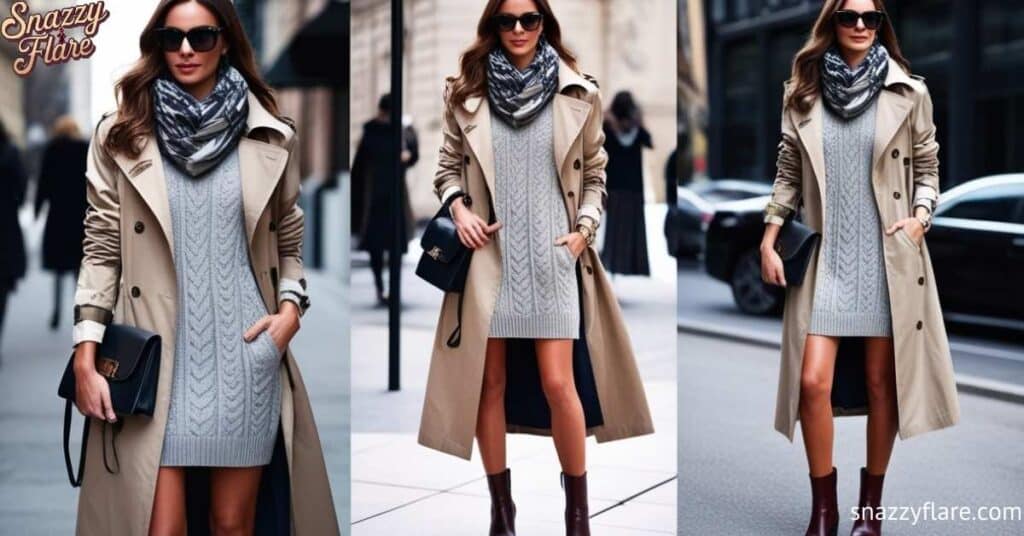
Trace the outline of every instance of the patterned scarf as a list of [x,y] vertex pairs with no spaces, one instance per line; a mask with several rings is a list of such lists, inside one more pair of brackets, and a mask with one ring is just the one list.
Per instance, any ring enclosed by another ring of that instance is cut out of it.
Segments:
[[822,63],[822,91],[825,103],[836,113],[846,119],[853,118],[865,110],[881,89],[887,74],[889,55],[884,45],[877,41],[870,48],[866,57],[856,68],[851,70],[834,45],[825,52]]
[[212,93],[200,102],[166,74],[154,81],[151,91],[154,105],[158,145],[163,155],[167,156],[180,169],[192,177],[197,177],[217,165],[235,146],[245,127],[248,111],[247,93],[248,86],[243,76],[233,67],[223,61],[217,72],[217,81]]
[[498,47],[490,52],[487,72],[488,86],[488,98],[493,110],[506,122],[515,128],[519,128],[534,119],[555,94],[558,86],[558,65],[559,57],[556,51],[542,36],[539,40],[536,53],[529,66],[524,70],[520,71],[509,61],[502,48]]

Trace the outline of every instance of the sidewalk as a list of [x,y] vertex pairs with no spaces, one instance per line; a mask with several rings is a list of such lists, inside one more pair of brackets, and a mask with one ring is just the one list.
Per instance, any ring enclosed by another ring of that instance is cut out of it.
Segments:
[[[489,521],[489,494],[477,453],[470,462],[418,446],[416,439],[441,293],[415,277],[414,271],[420,250],[414,241],[404,259],[402,298],[402,390],[393,394],[386,390],[388,345],[387,309],[375,307],[374,288],[365,257],[354,256],[351,297],[353,355],[352,360],[352,518],[354,535],[398,534],[455,535],[484,533]],[[649,250],[655,271],[654,278],[618,278],[613,281],[628,324],[657,431],[652,435],[600,445],[588,438],[588,466],[593,533],[607,535],[676,534],[676,380],[674,263],[661,263],[664,247],[658,240],[661,220],[648,216]],[[509,435],[508,452],[517,511],[517,529],[524,534],[559,534],[562,530],[564,500],[559,484],[560,469],[550,438]]]
[[[35,535],[74,534],[78,491],[70,487],[65,471],[61,442],[64,402],[56,396],[57,385],[71,352],[72,284],[70,277],[65,280],[62,324],[57,331],[50,331],[48,325],[52,304],[53,281],[49,274],[38,270],[38,230],[34,226],[26,229],[33,269],[10,298],[0,351],[3,361],[0,371],[0,473],[0,534]],[[347,306],[342,284],[322,274],[309,271],[308,276],[313,305],[292,345],[310,395],[330,477],[334,501],[343,527],[349,518],[349,438]],[[71,446],[73,462],[77,464],[82,419],[75,411]]]

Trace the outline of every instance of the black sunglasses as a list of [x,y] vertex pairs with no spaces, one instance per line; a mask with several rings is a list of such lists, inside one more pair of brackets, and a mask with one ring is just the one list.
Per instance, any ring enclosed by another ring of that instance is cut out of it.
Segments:
[[863,21],[864,27],[870,30],[876,30],[880,27],[885,16],[883,12],[879,11],[872,11],[858,12],[850,10],[840,10],[835,12],[835,18],[838,24],[847,28],[855,28],[859,19]]
[[206,52],[212,50],[216,45],[218,37],[222,29],[215,26],[199,26],[186,31],[177,28],[169,27],[158,28],[154,30],[158,45],[164,52],[174,52],[180,50],[183,40],[187,38],[191,48],[197,52]]
[[521,24],[522,28],[526,31],[534,31],[539,27],[543,19],[543,15],[538,12],[529,12],[518,16],[506,13],[502,13],[494,16],[493,21],[498,30],[505,32],[513,31],[517,22]]

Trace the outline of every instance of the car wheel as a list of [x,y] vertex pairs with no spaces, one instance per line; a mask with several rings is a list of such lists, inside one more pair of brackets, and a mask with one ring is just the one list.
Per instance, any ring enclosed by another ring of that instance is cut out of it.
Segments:
[[744,313],[761,315],[770,314],[778,311],[782,305],[783,297],[781,290],[763,282],[761,275],[760,253],[755,248],[751,248],[740,256],[732,274],[730,285],[735,303]]

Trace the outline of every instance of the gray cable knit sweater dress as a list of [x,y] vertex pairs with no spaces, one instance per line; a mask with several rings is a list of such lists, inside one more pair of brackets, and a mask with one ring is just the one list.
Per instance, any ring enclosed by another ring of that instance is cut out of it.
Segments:
[[489,336],[496,338],[577,339],[580,315],[575,267],[576,262],[567,246],[555,244],[556,238],[570,231],[569,219],[563,200],[555,163],[553,144],[553,106],[550,102],[531,122],[517,129],[509,125],[492,112],[491,118],[495,165],[495,218],[504,225],[498,232],[498,244],[501,252],[502,272],[497,302],[492,317]]
[[825,166],[825,222],[809,329],[810,333],[835,336],[891,336],[891,315],[882,244],[883,231],[871,183],[872,177],[871,165],[877,105],[877,96],[869,107],[856,117],[846,120],[823,107],[823,143]]
[[279,375],[281,355],[269,333],[265,331],[249,344],[241,336],[252,324],[268,312],[262,300],[248,257],[244,227],[239,162],[237,148],[222,160],[216,168],[194,179],[184,175],[167,160],[164,165],[173,229],[173,249],[178,288],[178,311],[171,399],[161,459],[161,466],[252,466],[269,464],[275,442],[280,410],[281,385]]

